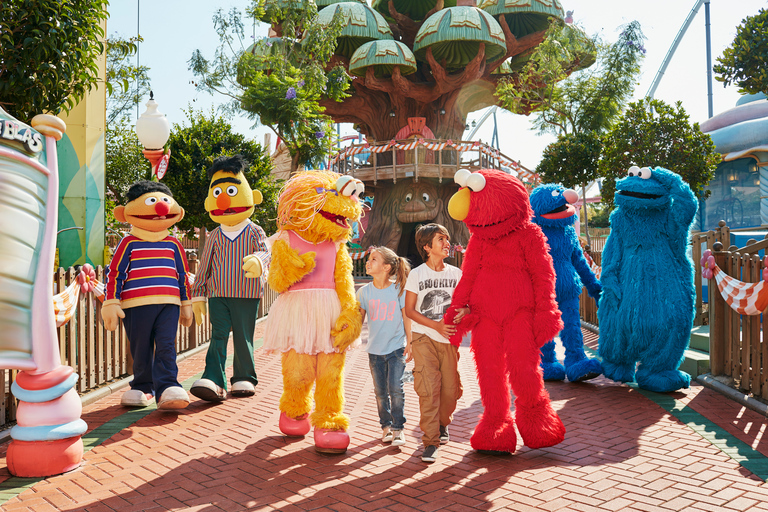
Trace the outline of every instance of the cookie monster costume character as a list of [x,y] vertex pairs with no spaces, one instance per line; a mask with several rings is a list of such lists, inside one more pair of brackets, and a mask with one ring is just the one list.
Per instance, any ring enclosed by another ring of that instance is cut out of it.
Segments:
[[641,388],[657,392],[668,392],[689,387],[690,375],[678,370],[689,341],[694,315],[694,265],[686,250],[690,227],[697,211],[697,200],[689,186],[676,173],[660,167],[654,168],[632,166],[627,177],[616,182],[615,209],[610,217],[611,231],[603,251],[601,280],[603,287],[598,312],[600,328],[599,349],[605,376],[619,382],[637,382]]
[[[455,290],[444,320],[451,324],[460,308],[469,307],[470,311],[458,324],[457,333],[449,340],[457,346],[466,332],[472,331],[471,349],[475,360],[484,412],[470,440],[473,450],[495,453],[513,453],[516,448],[515,422],[526,446],[533,448],[553,446],[564,440],[565,428],[551,405],[543,380],[540,364],[540,349],[563,328],[555,297],[555,272],[541,228],[531,222],[532,212],[527,191],[517,178],[497,170],[481,170],[475,173],[460,169],[454,179],[462,187],[450,200],[448,210],[453,218],[464,221],[471,234],[462,267],[463,275]],[[515,396],[515,417],[510,412],[510,386]]]
[[[265,326],[264,350],[282,353],[283,393],[280,403],[279,429],[288,436],[304,436],[314,426],[315,450],[325,453],[344,453],[350,442],[348,433],[349,419],[344,413],[343,378],[346,350],[359,342],[362,322],[352,276],[352,260],[345,245],[351,234],[351,223],[359,220],[362,210],[359,197],[365,189],[363,183],[351,177],[327,171],[307,171],[296,174],[284,186],[278,198],[278,232],[273,245],[267,282],[279,295],[272,307]],[[312,404],[311,391],[314,383],[315,411],[310,415]]]
[[564,366],[557,361],[555,353],[555,340],[548,341],[541,349],[543,375],[545,380],[562,380],[567,376],[570,382],[589,380],[598,376],[603,372],[599,360],[588,358],[584,352],[579,310],[579,296],[584,285],[590,296],[599,301],[601,285],[590,268],[583,254],[574,226],[578,214],[573,205],[579,198],[576,192],[558,185],[548,184],[535,188],[530,195],[530,200],[534,213],[533,222],[540,226],[547,239],[557,277],[556,284],[556,295],[564,326],[560,334],[561,340],[565,348]]

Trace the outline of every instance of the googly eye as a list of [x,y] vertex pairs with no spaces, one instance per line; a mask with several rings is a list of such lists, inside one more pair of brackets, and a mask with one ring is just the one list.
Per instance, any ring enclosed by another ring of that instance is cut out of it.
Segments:
[[361,197],[365,190],[365,187],[362,181],[358,180],[356,180],[356,191],[358,196]]
[[144,202],[145,202],[146,205],[155,205],[153,204],[157,203],[158,199],[157,197],[151,196],[152,197],[147,197]]
[[406,194],[405,198],[405,202],[409,202],[411,201],[413,197],[413,193],[411,192],[410,192]]
[[171,204],[171,198],[165,196],[161,198],[162,201],[168,204]]
[[558,197],[560,195],[560,191],[556,189],[557,190],[553,190],[551,194],[553,198],[554,197]]
[[640,169],[639,168],[638,175],[639,177],[645,180],[650,179],[652,175],[652,170],[648,167],[644,167]]
[[213,197],[216,198],[222,193],[222,189],[219,187],[215,187],[213,190]]
[[465,187],[468,179],[472,173],[466,169],[460,169],[455,173],[454,178],[455,183],[461,187]]
[[422,194],[422,200],[425,202],[429,202],[430,198],[429,194],[425,192],[425,193]]
[[486,184],[486,179],[482,174],[476,173],[471,173],[471,176],[468,177],[466,184],[467,187],[474,192],[479,192],[483,190]]
[[233,197],[238,194],[238,190],[236,186],[228,186],[226,190],[227,194],[231,197]]
[[336,181],[335,188],[339,194],[348,197],[355,193],[356,193],[357,189],[355,179],[350,176],[342,176]]
[[639,166],[633,165],[628,170],[628,175],[632,177],[639,176],[640,170]]

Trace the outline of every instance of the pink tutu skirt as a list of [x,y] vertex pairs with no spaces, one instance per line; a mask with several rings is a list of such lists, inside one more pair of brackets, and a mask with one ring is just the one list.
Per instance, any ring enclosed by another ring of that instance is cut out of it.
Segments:
[[[337,293],[332,289],[310,289],[289,291],[280,294],[270,309],[266,322],[263,349],[270,353],[283,353],[294,349],[297,353],[313,355],[320,353],[334,353],[339,351],[334,347],[331,331],[341,312],[341,308]],[[361,343],[359,339],[352,344],[350,348],[358,347]]]

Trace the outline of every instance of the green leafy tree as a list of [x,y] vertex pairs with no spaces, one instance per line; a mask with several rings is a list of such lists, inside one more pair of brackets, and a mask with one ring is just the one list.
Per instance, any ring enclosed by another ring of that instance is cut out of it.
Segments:
[[214,159],[221,156],[230,156],[241,153],[252,165],[245,173],[251,187],[260,190],[264,197],[264,202],[256,207],[253,220],[263,227],[268,234],[275,232],[276,207],[280,184],[270,177],[272,166],[268,153],[257,142],[248,139],[243,135],[233,131],[231,126],[223,117],[212,112],[208,115],[190,109],[186,111],[188,125],[174,125],[168,144],[171,154],[168,170],[162,181],[172,190],[174,197],[185,210],[185,218],[175,226],[191,235],[195,228],[206,227],[209,231],[219,225],[212,221],[204,207],[204,202],[208,194],[210,181],[207,173]]
[[108,0],[81,0],[77,2],[63,2],[59,0],[5,0],[0,3],[0,106],[20,120],[27,121],[35,115],[45,112],[57,113],[62,110],[69,111],[99,82],[98,60],[105,51],[103,23],[107,18]]
[[134,128],[124,116],[107,125],[105,137],[106,145],[106,181],[107,189],[113,200],[120,205],[125,205],[125,195],[130,185],[137,181],[151,179],[151,168],[149,163],[142,154],[142,147],[135,133]]
[[563,135],[545,149],[541,161],[536,169],[543,182],[552,183],[559,183],[568,188],[577,188],[598,178],[598,164],[602,150],[602,141],[599,135],[594,131],[586,131],[586,132]]
[[136,66],[130,59],[136,54],[137,44],[144,40],[140,36],[125,39],[116,35],[107,40],[107,65],[106,70],[107,92],[107,127],[122,117],[131,117],[140,99],[146,97],[150,91],[149,70],[148,66]]
[[715,78],[726,86],[733,84],[739,86],[739,92],[753,94],[761,92],[768,95],[768,45],[768,10],[761,8],[757,15],[745,18],[736,30],[736,35],[730,47],[725,49],[722,56],[717,58],[718,63],[712,68],[717,75]]
[[709,135],[701,132],[698,123],[691,124],[688,115],[678,101],[673,107],[658,99],[648,100],[644,99],[630,104],[626,113],[606,136],[600,166],[601,175],[605,177],[602,188],[602,201],[612,205],[615,191],[615,180],[624,177],[629,166],[652,167],[661,166],[677,173],[689,184],[694,193],[705,198],[710,195],[707,185],[713,177],[717,165],[721,159]]
[[339,101],[346,97],[351,78],[341,65],[329,66],[336,44],[336,38],[342,27],[339,19],[329,27],[321,27],[314,21],[317,11],[314,2],[294,2],[291,8],[279,9],[275,1],[265,9],[263,0],[255,0],[247,13],[253,18],[274,24],[280,37],[263,40],[245,49],[245,32],[240,13],[235,8],[225,15],[220,9],[214,16],[213,23],[222,43],[213,60],[208,61],[198,49],[189,61],[190,68],[196,76],[198,89],[212,93],[221,93],[233,99],[228,106],[229,112],[244,112],[251,119],[272,129],[287,147],[292,159],[291,172],[295,172],[302,163],[319,159],[326,155],[329,147],[327,142],[332,132],[331,121],[318,102],[324,97]]

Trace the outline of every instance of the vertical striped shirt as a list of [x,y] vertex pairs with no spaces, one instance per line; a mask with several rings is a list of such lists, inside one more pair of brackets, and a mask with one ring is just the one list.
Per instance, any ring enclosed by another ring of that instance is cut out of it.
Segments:
[[128,235],[121,240],[109,265],[106,270],[105,305],[110,301],[119,301],[122,309],[149,304],[175,304],[180,305],[191,300],[191,292],[188,280],[188,266],[185,252],[179,241],[172,235],[158,241],[146,241],[134,235]]
[[[262,298],[264,288],[263,277],[257,278],[247,278],[242,268],[244,257],[256,253],[267,254],[266,236],[262,228],[253,222],[250,222],[234,240],[230,240],[222,231],[220,226],[211,232],[206,242],[199,264],[192,291],[192,297]],[[263,257],[260,257],[265,273],[268,268]]]

